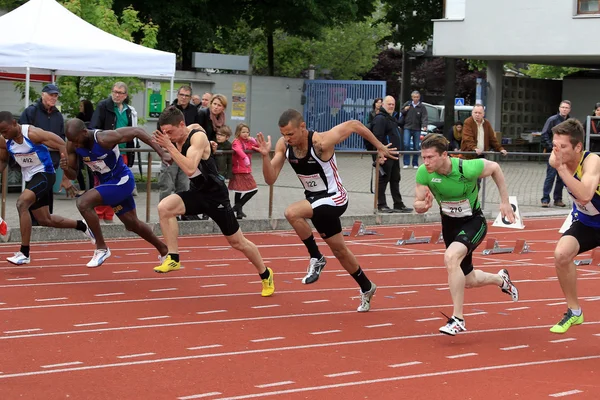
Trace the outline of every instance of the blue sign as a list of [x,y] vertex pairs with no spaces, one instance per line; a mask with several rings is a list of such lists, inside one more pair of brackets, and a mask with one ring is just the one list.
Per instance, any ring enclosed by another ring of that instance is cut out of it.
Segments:
[[463,106],[465,105],[465,101],[464,98],[455,98],[455,102],[454,105],[457,106]]

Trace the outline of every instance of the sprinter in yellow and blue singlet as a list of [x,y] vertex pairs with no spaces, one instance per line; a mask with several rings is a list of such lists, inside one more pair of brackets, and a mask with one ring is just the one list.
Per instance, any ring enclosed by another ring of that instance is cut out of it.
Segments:
[[556,169],[562,179],[573,202],[573,208],[572,212],[573,220],[572,224],[559,241],[554,252],[555,266],[559,282],[565,296],[568,308],[562,319],[549,330],[554,333],[563,334],[573,325],[583,324],[584,318],[577,296],[576,281],[576,267],[573,262],[576,255],[593,249],[600,245],[600,157],[583,149],[584,130],[580,122],[574,119],[569,119],[553,128],[553,149],[550,159],[550,165]]

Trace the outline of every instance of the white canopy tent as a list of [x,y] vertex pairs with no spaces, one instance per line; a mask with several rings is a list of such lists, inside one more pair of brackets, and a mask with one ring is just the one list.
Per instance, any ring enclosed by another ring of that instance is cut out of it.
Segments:
[[81,19],[53,0],[31,0],[0,18],[0,72],[26,72],[25,106],[29,106],[29,77],[31,73],[49,73],[53,75],[84,76],[126,76],[162,78],[170,78],[172,94],[177,60],[175,54],[156,50],[132,43],[105,32]]

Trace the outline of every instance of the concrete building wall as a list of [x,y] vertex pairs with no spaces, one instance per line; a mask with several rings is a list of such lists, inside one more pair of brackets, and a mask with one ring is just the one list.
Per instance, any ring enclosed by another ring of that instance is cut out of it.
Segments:
[[596,103],[600,101],[600,79],[580,78],[565,78],[563,81],[563,98],[572,101],[572,108],[571,115],[584,123],[587,116],[592,114]]

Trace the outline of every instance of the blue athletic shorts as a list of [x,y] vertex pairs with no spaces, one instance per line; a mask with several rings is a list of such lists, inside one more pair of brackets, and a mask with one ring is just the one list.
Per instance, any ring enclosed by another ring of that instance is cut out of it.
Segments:
[[104,205],[108,205],[112,207],[116,215],[118,216],[135,209],[136,207],[132,194],[135,187],[135,180],[133,174],[129,169],[127,173],[120,177],[115,177],[94,188],[101,194]]

